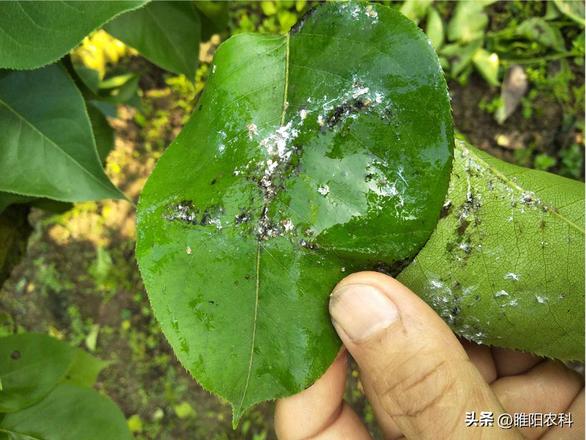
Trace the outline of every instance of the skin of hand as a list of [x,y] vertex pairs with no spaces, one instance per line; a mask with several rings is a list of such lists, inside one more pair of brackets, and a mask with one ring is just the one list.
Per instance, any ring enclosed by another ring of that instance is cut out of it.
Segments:
[[[374,272],[362,272],[348,276],[337,285],[330,298],[330,313],[335,327],[345,347],[325,374],[313,385],[301,393],[278,401],[275,413],[275,429],[280,440],[320,439],[371,439],[370,435],[356,414],[343,400],[346,377],[348,352],[359,366],[361,380],[366,396],[371,404],[385,439],[515,439],[519,438],[566,439],[584,439],[584,378],[558,361],[541,359],[529,354],[459,341],[444,321],[419,297],[393,278]],[[504,429],[497,426],[498,415],[504,413],[572,413],[574,424],[570,427]],[[493,411],[495,423],[493,427],[466,426],[465,418],[468,411]]]

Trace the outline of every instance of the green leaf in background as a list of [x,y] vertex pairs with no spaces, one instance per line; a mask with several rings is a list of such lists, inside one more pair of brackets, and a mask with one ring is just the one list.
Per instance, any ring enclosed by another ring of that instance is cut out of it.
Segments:
[[[101,81],[98,87],[98,93],[95,99],[105,103],[118,104],[127,104],[139,108],[140,106],[140,98],[138,94],[140,77],[137,74],[130,73],[123,74],[112,76]],[[95,105],[97,103],[91,102]]]
[[81,349],[76,349],[73,358],[72,363],[65,377],[65,382],[87,387],[92,387],[95,383],[100,372],[105,368],[110,365],[110,362],[101,360]]
[[19,412],[7,414],[0,422],[0,431],[10,435],[12,439],[29,440],[131,440],[132,438],[123,415],[120,410],[111,400],[92,389],[64,383],[57,386],[51,393],[38,403]]
[[427,244],[398,278],[421,296],[463,337],[481,343],[518,349],[564,360],[584,360],[584,183],[539,171],[526,169],[503,162],[458,141],[454,161],[454,166],[443,217]]
[[94,69],[86,67],[84,65],[75,63],[71,63],[71,65],[75,74],[78,77],[82,84],[77,84],[80,89],[83,89],[83,86],[87,87],[93,94],[98,94],[101,80],[100,75],[98,71]]
[[485,30],[488,24],[488,16],[484,11],[484,7],[494,2],[492,1],[472,0],[474,1],[459,1],[456,6],[454,14],[448,25],[448,37],[450,41],[458,41],[462,43],[468,43],[478,39],[483,38]]
[[0,166],[0,190],[25,195],[43,197],[64,201],[77,201],[124,197],[108,179],[103,170],[98,155],[90,123],[83,99],[72,80],[60,65],[53,65],[33,71],[0,71]]
[[74,356],[74,349],[68,345],[46,335],[32,334],[13,335],[0,338],[0,376],[2,380],[3,389],[0,395],[0,412],[14,412],[30,406],[43,398],[64,378],[72,363]]
[[450,44],[441,48],[440,53],[445,56],[450,57],[451,61],[451,75],[455,77],[461,73],[472,61],[477,51],[482,49],[482,40],[479,39],[463,46],[459,44]]
[[476,68],[488,83],[493,86],[497,86],[500,84],[498,79],[499,65],[499,58],[497,53],[490,53],[484,49],[480,48],[474,54],[472,60]]
[[584,26],[585,24],[585,5],[584,0],[554,0],[554,2],[557,7],[562,13],[581,25]]
[[194,115],[160,160],[142,192],[138,214],[137,257],[156,317],[182,364],[204,387],[231,402],[236,423],[244,411],[256,402],[296,393],[313,383],[333,361],[340,345],[327,313],[328,295],[345,272],[376,268],[394,273],[415,255],[434,231],[447,188],[453,144],[451,115],[446,84],[436,55],[425,36],[413,22],[386,6],[332,2],[312,10],[288,36],[237,34],[219,46],[208,83]]
[[432,44],[432,45],[436,50],[441,47],[444,41],[444,28],[442,19],[439,13],[434,7],[430,8],[429,9],[427,17],[426,33]]
[[106,31],[139,51],[144,57],[166,70],[179,74],[183,74],[193,81],[199,58],[199,45],[201,37],[201,25],[199,15],[192,2],[168,1],[153,1],[143,8],[129,12],[120,16],[105,26]]
[[412,20],[417,24],[425,16],[430,5],[432,4],[433,0],[406,0],[401,6],[400,11],[401,13]]
[[201,29],[201,41],[208,41],[213,34],[222,32],[226,29],[229,20],[228,9],[228,2],[222,1],[200,0],[193,3],[200,13]]
[[57,60],[78,44],[86,35],[120,13],[140,7],[146,3],[144,0],[128,0],[112,2],[95,1],[73,2],[15,1],[0,2],[0,68],[21,69],[32,69],[46,65]]
[[95,106],[91,103],[87,103],[87,107],[88,113],[95,139],[97,149],[99,157],[102,163],[105,163],[108,156],[114,145],[114,131],[103,113]]
[[535,41],[547,47],[550,47],[561,52],[565,51],[565,45],[563,37],[560,30],[558,28],[554,27],[542,18],[538,17],[532,17],[521,23],[517,28],[517,34],[526,38],[531,41]]

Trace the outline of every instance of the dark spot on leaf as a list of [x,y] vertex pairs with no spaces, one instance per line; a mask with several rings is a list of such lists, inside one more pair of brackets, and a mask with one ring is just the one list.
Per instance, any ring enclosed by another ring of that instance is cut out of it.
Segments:
[[457,234],[461,236],[462,235],[463,235],[470,224],[470,222],[466,219],[462,219],[459,223],[458,227],[457,228]]
[[235,224],[239,225],[240,224],[248,222],[250,219],[250,214],[247,212],[244,211],[235,216]]
[[17,360],[21,358],[21,354],[20,351],[16,350],[12,352],[10,356],[12,360]]
[[313,250],[317,250],[319,247],[316,243],[310,242],[304,239],[299,240],[299,244],[303,247],[307,249]]
[[440,214],[440,218],[443,218],[447,216],[451,211],[452,206],[452,202],[449,200],[447,200],[442,207],[441,213]]
[[304,14],[290,30],[290,34],[295,34],[299,32],[305,23],[310,17],[314,15],[318,8],[311,8],[309,11]]
[[347,118],[350,114],[355,113],[362,111],[367,108],[366,103],[360,99],[355,99],[348,102],[346,102],[336,107],[326,119],[326,123],[327,127],[332,128],[334,127]]
[[389,264],[384,262],[380,262],[376,263],[373,269],[378,272],[391,276],[395,277],[406,267],[411,263],[412,259],[407,259],[397,261],[391,264]]
[[164,218],[169,221],[179,221],[190,224],[194,224],[194,225],[198,223],[197,218],[199,211],[194,205],[192,201],[185,200],[171,205],[167,208]]
[[211,180],[210,185],[215,185],[217,181],[217,179],[215,178]]

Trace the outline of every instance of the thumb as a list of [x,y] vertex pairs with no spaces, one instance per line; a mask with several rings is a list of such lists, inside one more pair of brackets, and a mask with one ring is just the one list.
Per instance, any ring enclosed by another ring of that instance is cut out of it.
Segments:
[[[493,435],[499,439],[517,438],[517,433],[491,428],[466,427],[466,412],[475,411],[477,418],[483,410],[494,413],[495,426],[498,415],[505,411],[450,329],[426,303],[399,282],[387,276],[372,272],[362,272],[347,277],[335,288],[330,300],[330,311],[335,328],[347,349],[357,362],[367,396],[387,437],[396,436],[397,430],[406,437],[419,439],[468,438],[473,434]],[[481,429],[482,433],[473,433],[473,429]]]

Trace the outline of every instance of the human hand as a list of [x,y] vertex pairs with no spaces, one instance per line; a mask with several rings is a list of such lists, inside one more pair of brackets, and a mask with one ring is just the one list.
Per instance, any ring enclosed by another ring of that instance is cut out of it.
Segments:
[[[407,438],[412,439],[510,439],[515,438],[584,439],[584,382],[582,377],[559,362],[541,359],[529,354],[459,341],[442,319],[420,298],[396,280],[378,273],[363,272],[348,276],[336,286],[330,300],[330,313],[335,327],[345,347],[323,377],[305,391],[277,402],[275,417],[276,432],[280,440],[315,439],[371,439],[370,435],[356,414],[343,400],[347,363],[346,349],[358,364],[365,393],[372,406],[385,439]],[[504,413],[572,413],[573,427],[561,426],[511,429],[497,427],[498,416]],[[494,413],[494,427],[465,426],[466,412],[475,411],[477,416],[484,410]]]

